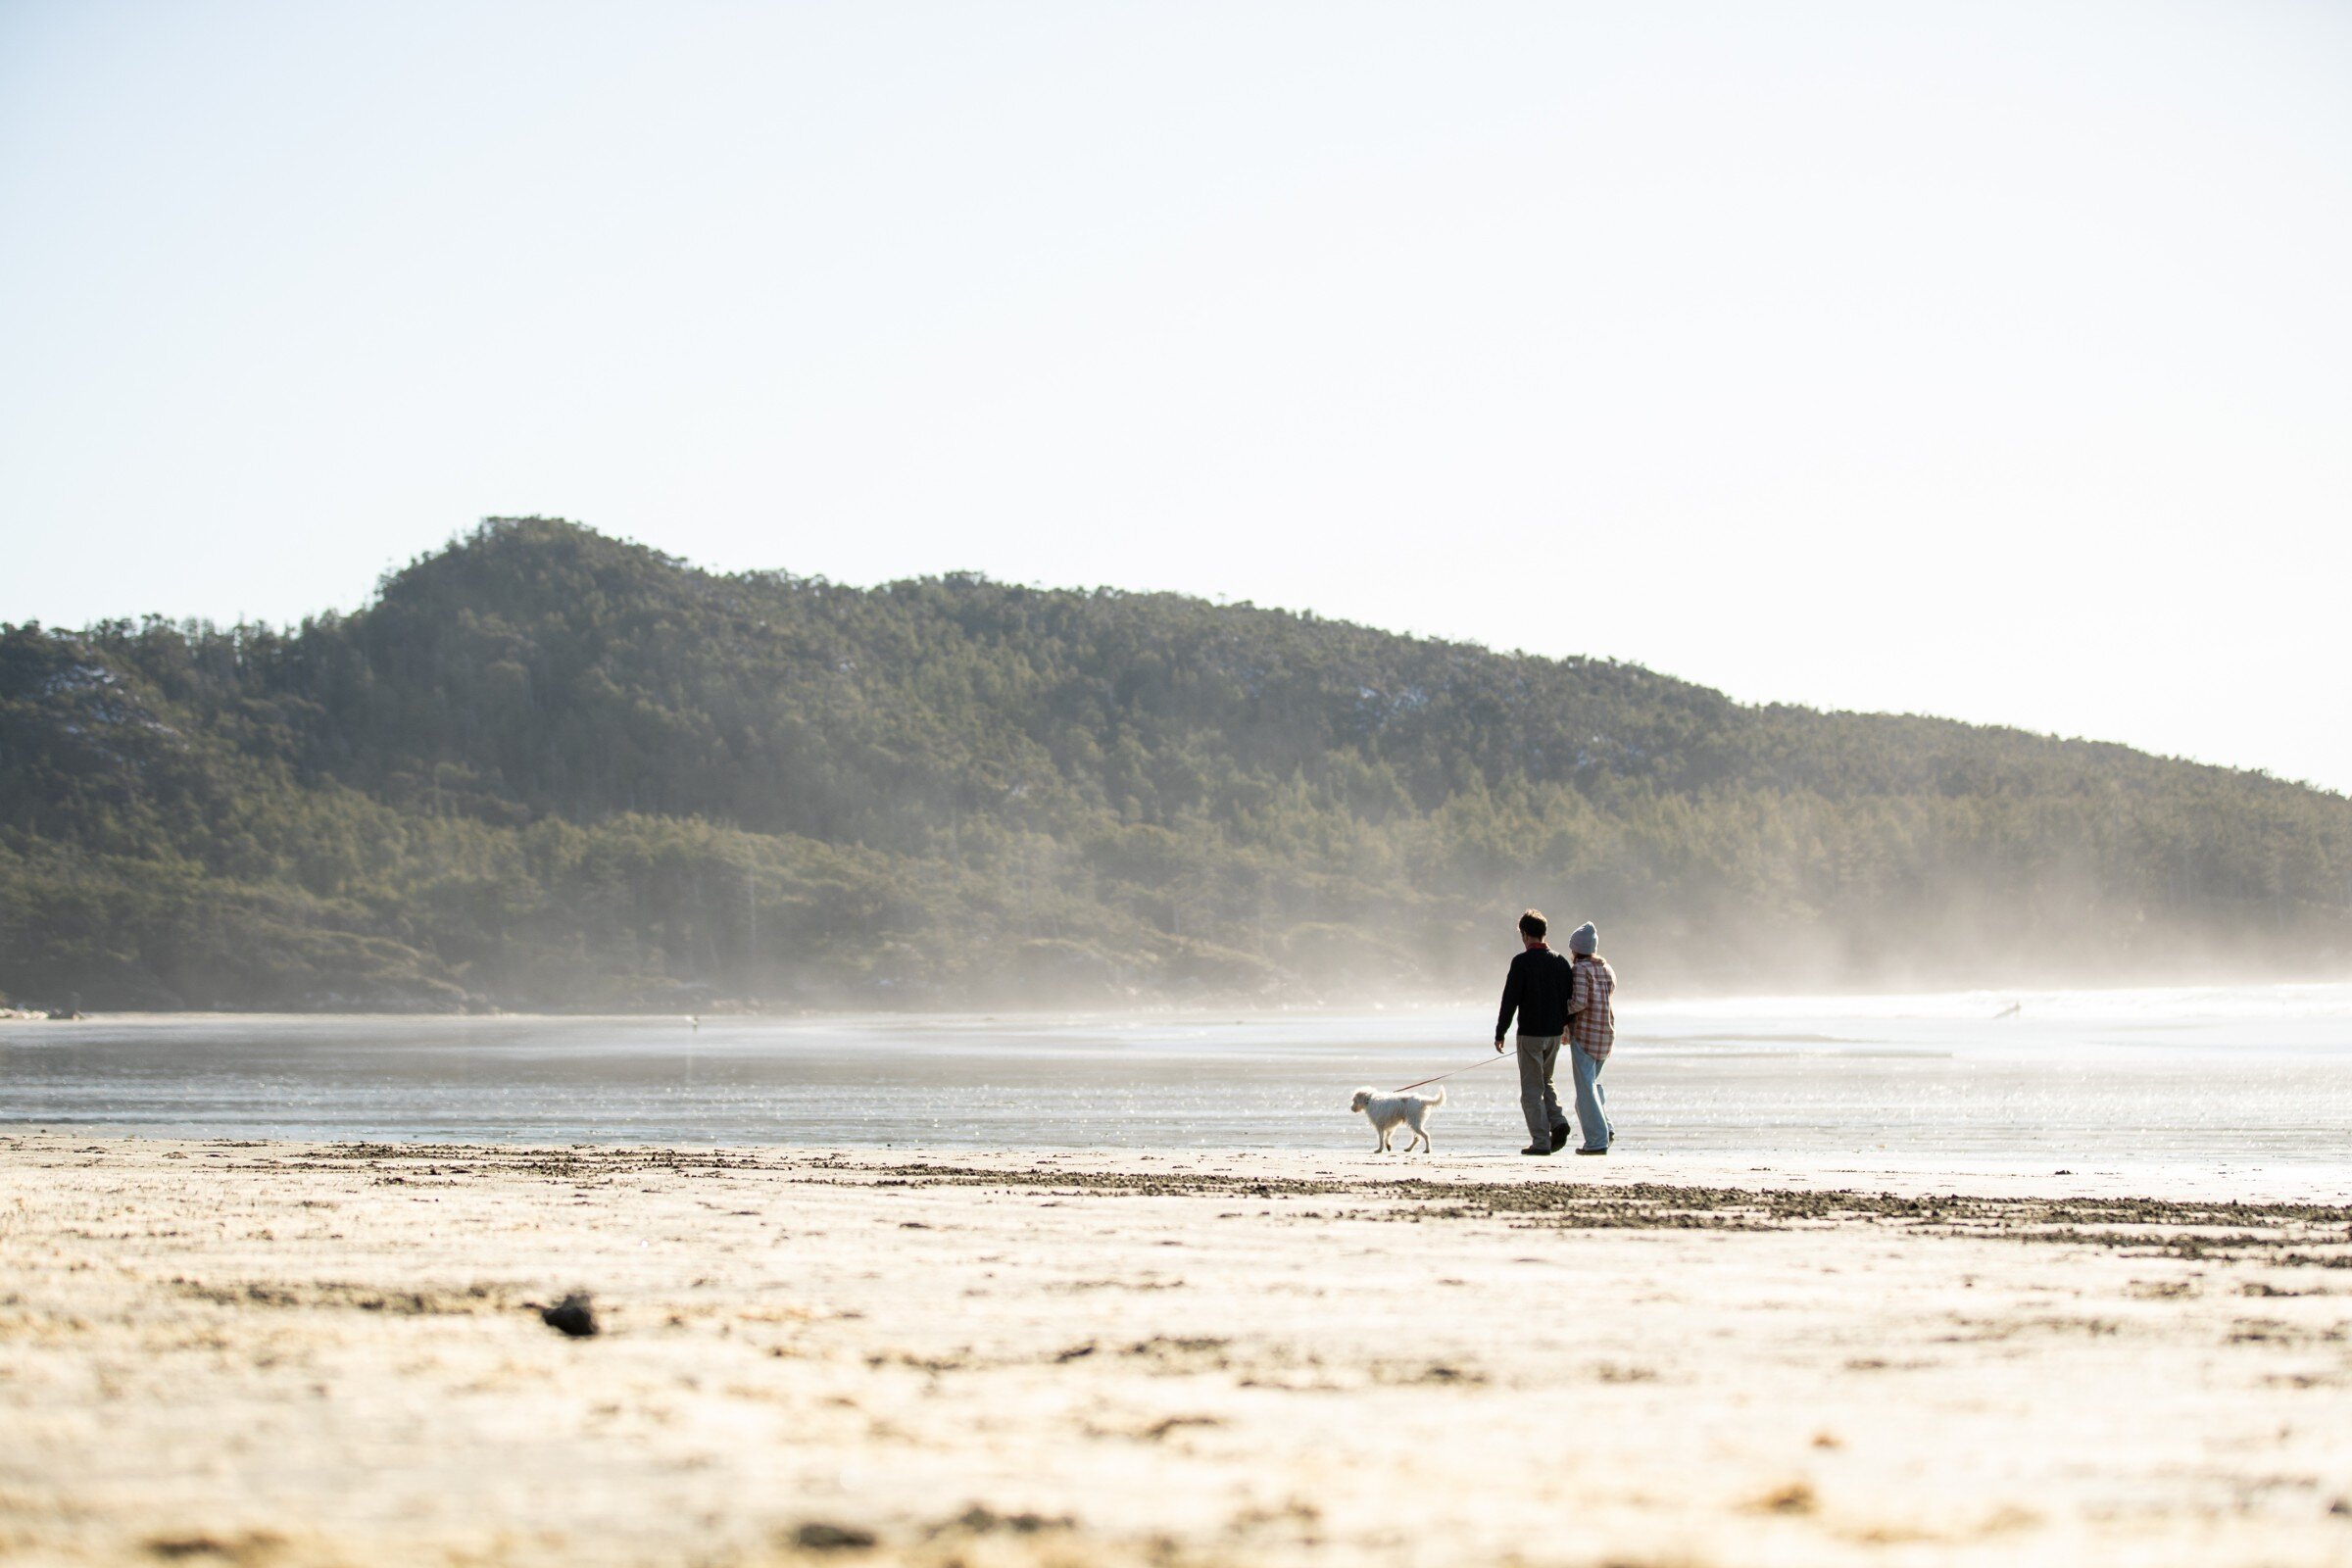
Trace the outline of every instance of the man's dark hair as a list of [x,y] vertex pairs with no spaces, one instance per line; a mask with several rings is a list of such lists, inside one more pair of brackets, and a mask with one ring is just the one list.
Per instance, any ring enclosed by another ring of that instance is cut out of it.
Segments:
[[1548,922],[1541,911],[1532,908],[1527,910],[1519,917],[1518,927],[1524,936],[1540,940],[1546,935]]

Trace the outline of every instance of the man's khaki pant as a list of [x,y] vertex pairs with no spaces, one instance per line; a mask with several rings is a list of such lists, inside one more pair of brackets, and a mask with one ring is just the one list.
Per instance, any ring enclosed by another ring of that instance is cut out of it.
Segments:
[[1562,1036],[1538,1037],[1522,1034],[1517,1037],[1517,1054],[1522,1107],[1533,1145],[1548,1149],[1558,1140],[1554,1134],[1567,1132],[1570,1124],[1554,1091],[1553,1076],[1562,1044]]

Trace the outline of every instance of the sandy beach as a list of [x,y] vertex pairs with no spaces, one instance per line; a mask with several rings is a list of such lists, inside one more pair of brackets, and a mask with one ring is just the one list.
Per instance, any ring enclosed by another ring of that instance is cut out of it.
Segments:
[[[1491,1155],[1004,1153],[318,1145],[24,1133],[0,1139],[0,1557],[13,1562],[463,1563],[1471,1563],[1686,1565],[1885,1563],[2352,1564],[2352,1169],[2107,1171]],[[567,1339],[534,1308],[588,1291],[602,1333]]]

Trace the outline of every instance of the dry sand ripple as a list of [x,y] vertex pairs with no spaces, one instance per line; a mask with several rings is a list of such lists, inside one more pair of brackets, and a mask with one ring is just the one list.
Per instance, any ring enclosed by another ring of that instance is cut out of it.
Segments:
[[[2253,1186],[2187,1173],[2133,1195],[2111,1180],[1720,1166],[1276,1154],[895,1157],[788,1152],[264,1144],[29,1136],[0,1139],[0,1558],[30,1563],[1285,1563],[1782,1564],[2001,1562],[2352,1564],[2352,1210],[2324,1180]],[[566,1339],[536,1310],[589,1291],[602,1333]]]

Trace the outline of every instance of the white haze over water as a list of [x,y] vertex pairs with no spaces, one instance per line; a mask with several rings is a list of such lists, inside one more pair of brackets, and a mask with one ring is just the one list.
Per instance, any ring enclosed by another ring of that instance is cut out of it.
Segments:
[[[2009,1024],[2008,1040],[2040,1036],[2040,1025],[2076,1025],[2091,1021],[2169,1026],[2197,1026],[2282,1019],[2307,1020],[2326,1035],[2329,1021],[2352,1050],[2352,983],[2313,982],[2252,985],[2063,990],[1982,990],[1956,993],[1886,994],[1732,998],[1648,1004],[1631,1002],[1619,1010],[1627,1019],[1654,1016],[1655,1022],[1721,1016],[1762,1021],[1783,1017],[1881,1020],[1896,1028],[1906,1021],[1943,1020],[1963,1025],[1991,1019]],[[2014,1004],[2019,1009],[2014,1021],[1995,1017]]]
[[[1374,1014],[745,1018],[393,1018],[162,1016],[0,1026],[0,1125],[241,1137],[557,1143],[596,1141],[953,1150],[959,1148],[1280,1149],[1363,1153],[1372,1136],[1345,1107],[1355,1084],[1391,1086],[1460,1067],[1434,1132],[1445,1152],[1508,1154],[1523,1139],[1511,1063],[1491,1052],[1491,1002]],[[1607,1077],[1623,1155],[1852,1155],[1884,1161],[1984,1158],[2098,1164],[2336,1164],[2352,1159],[2352,984],[1748,1000],[1625,1005]]]

